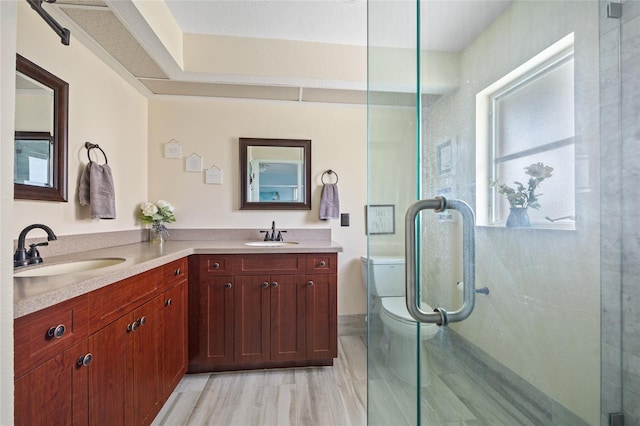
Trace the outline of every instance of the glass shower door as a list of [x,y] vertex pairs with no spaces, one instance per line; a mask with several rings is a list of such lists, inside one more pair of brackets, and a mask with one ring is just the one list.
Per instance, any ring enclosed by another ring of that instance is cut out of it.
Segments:
[[[618,285],[619,280],[604,269],[621,262],[621,252],[608,252],[602,247],[620,236],[618,216],[605,218],[603,200],[613,209],[621,188],[609,185],[604,195],[601,169],[619,181],[619,171],[603,167],[603,158],[611,154],[601,143],[602,128],[618,125],[617,116],[600,116],[602,87],[615,86],[619,75],[602,73],[600,27],[610,24],[605,3],[590,1],[370,1],[368,5],[368,259],[405,258],[410,285],[404,311],[392,303],[399,295],[379,295],[369,286],[368,337],[368,423],[373,424],[480,424],[484,425],[607,424],[601,409],[601,291],[605,284]],[[473,212],[472,240],[466,237],[465,222],[455,204],[416,211],[416,202],[443,198],[468,205]],[[465,292],[472,292],[473,310],[467,319],[457,316],[447,325],[417,324],[406,307],[440,323],[463,306]],[[393,227],[370,222],[381,214],[393,223]],[[476,283],[464,277],[471,268]],[[463,254],[471,249],[476,259]],[[404,217],[412,209],[416,216]]]

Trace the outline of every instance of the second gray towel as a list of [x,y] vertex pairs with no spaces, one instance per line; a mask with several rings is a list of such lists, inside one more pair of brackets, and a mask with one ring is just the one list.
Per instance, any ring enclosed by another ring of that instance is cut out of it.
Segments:
[[334,219],[338,219],[340,213],[338,189],[337,184],[324,184],[322,189],[319,213],[319,218],[322,220]]
[[90,205],[90,213],[92,218],[109,219],[116,219],[115,198],[115,193],[112,172],[108,164],[101,165],[91,161],[86,167],[81,177],[79,188],[79,201],[82,206]]

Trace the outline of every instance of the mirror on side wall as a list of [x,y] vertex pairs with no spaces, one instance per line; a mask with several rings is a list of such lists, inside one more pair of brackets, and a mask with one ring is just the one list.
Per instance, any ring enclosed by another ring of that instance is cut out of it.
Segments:
[[68,84],[64,81],[20,55],[17,55],[16,66],[15,136],[14,143],[14,199],[20,199],[67,202],[67,139],[68,117]]
[[280,139],[240,138],[239,142],[240,174],[240,209],[245,210],[311,210],[310,172],[311,166],[311,140]]

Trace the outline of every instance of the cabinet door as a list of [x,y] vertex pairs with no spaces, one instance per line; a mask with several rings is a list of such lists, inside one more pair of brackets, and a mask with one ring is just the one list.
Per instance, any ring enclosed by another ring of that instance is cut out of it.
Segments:
[[163,303],[163,328],[162,326],[164,352],[163,363],[163,399],[167,399],[186,372],[187,366],[187,282],[183,281],[182,283],[178,284],[164,292]]
[[133,421],[128,424],[141,425],[147,425],[151,423],[161,408],[161,401],[162,354],[160,350],[162,341],[161,329],[162,325],[162,296],[153,299],[134,311],[135,322],[139,325],[135,331],[131,333],[133,349],[131,361],[133,365],[132,383],[127,385],[129,389],[133,389],[133,397],[129,400],[133,401]]
[[126,378],[128,370],[131,366],[127,356],[127,341],[131,332],[127,330],[127,326],[132,323],[133,315],[127,315],[89,336],[89,351],[93,354],[93,359],[89,370],[89,424],[114,424],[124,425],[126,417]]
[[256,363],[270,361],[270,329],[269,325],[270,297],[271,282],[269,274],[260,276],[236,276],[234,290],[235,303],[234,308],[235,325],[234,336],[235,364]]
[[306,289],[306,329],[307,359],[327,359],[337,357],[337,279],[335,275],[331,274],[316,274],[307,276]]
[[87,340],[70,348],[21,377],[15,381],[15,425],[46,425],[50,424],[79,425],[85,425],[88,421],[88,367],[78,364],[78,359],[87,354]]
[[305,330],[305,303],[306,283],[304,275],[279,275],[271,277],[270,306],[271,361],[289,361],[306,359]]
[[197,356],[190,355],[190,371],[209,371],[214,366],[231,364],[234,360],[233,336],[234,328],[234,283],[233,278],[226,276],[202,278],[199,287],[199,303],[198,308],[199,312],[198,337],[199,343]]

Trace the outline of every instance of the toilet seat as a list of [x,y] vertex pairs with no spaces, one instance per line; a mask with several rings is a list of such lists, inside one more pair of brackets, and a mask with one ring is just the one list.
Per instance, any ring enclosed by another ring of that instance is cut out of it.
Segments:
[[[415,320],[409,313],[406,306],[405,298],[401,296],[393,297],[381,297],[381,303],[382,307],[381,312],[381,318],[384,323],[395,332],[404,336],[411,337],[415,337],[416,333],[416,324],[418,324]],[[420,328],[421,332],[420,336],[423,340],[433,336],[438,332],[438,326],[434,324],[421,324]],[[422,302],[420,308],[426,312],[430,312],[434,310],[426,303]]]

